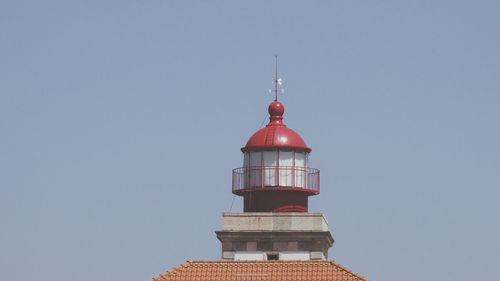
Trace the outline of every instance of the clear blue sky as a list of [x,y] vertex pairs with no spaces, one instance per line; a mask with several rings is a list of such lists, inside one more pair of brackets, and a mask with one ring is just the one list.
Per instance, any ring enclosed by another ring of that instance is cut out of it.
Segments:
[[[311,210],[325,212],[336,240],[329,257],[373,280],[395,281],[450,280],[495,280],[500,259],[500,3],[496,1],[299,1],[134,1],[0,1],[0,280],[86,281],[91,280],[144,280],[189,260],[220,258],[220,245],[213,231],[221,228],[221,212],[229,210],[233,196],[230,191],[231,169],[242,165],[241,147],[261,123],[269,102],[275,52],[280,54],[280,70],[286,92],[282,99],[286,107],[285,122],[301,134],[312,149],[311,165],[322,170],[322,194],[310,200]],[[241,198],[237,198],[232,210],[241,210]]]

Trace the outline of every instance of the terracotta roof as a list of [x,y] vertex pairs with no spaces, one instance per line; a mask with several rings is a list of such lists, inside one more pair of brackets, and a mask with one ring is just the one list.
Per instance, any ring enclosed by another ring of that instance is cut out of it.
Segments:
[[151,279],[151,281],[255,281],[355,281],[360,280],[367,281],[367,279],[332,261],[189,261],[182,265],[158,276]]

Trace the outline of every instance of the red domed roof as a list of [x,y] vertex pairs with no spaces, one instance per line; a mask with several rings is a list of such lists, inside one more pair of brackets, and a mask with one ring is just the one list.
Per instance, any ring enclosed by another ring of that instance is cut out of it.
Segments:
[[259,130],[252,135],[245,146],[241,149],[243,152],[256,150],[269,149],[276,149],[280,148],[285,149],[295,149],[310,152],[311,150],[299,134],[289,128],[283,123],[284,105],[278,101],[274,101],[270,105],[268,110],[270,115],[270,121],[267,126]]

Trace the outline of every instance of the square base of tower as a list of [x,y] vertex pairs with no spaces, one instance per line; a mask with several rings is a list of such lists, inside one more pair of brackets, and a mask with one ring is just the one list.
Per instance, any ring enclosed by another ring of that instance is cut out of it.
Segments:
[[223,229],[220,231],[216,231],[217,237],[222,242],[222,258],[232,260],[299,260],[326,259],[328,254],[328,249],[333,245],[334,240],[328,228],[328,224],[325,217],[322,213],[266,213],[259,212],[255,213],[223,213]]

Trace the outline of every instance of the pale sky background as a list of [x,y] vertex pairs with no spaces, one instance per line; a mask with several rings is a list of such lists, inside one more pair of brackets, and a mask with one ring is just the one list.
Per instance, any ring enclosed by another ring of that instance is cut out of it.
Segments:
[[[213,231],[221,228],[221,213],[229,210],[233,196],[230,190],[231,170],[242,165],[241,147],[262,122],[272,97],[267,91],[272,85],[275,52],[280,55],[280,72],[286,91],[281,100],[286,105],[285,121],[312,146],[311,166],[321,169],[322,194],[310,200],[310,210],[325,213],[336,241],[329,257],[373,280],[395,281],[450,280],[497,280],[500,257],[500,1],[87,1],[40,1],[0,0],[0,280],[88,281],[93,280],[145,280],[189,260],[219,259],[221,246]],[[236,197],[233,212],[242,210],[241,199]]]

